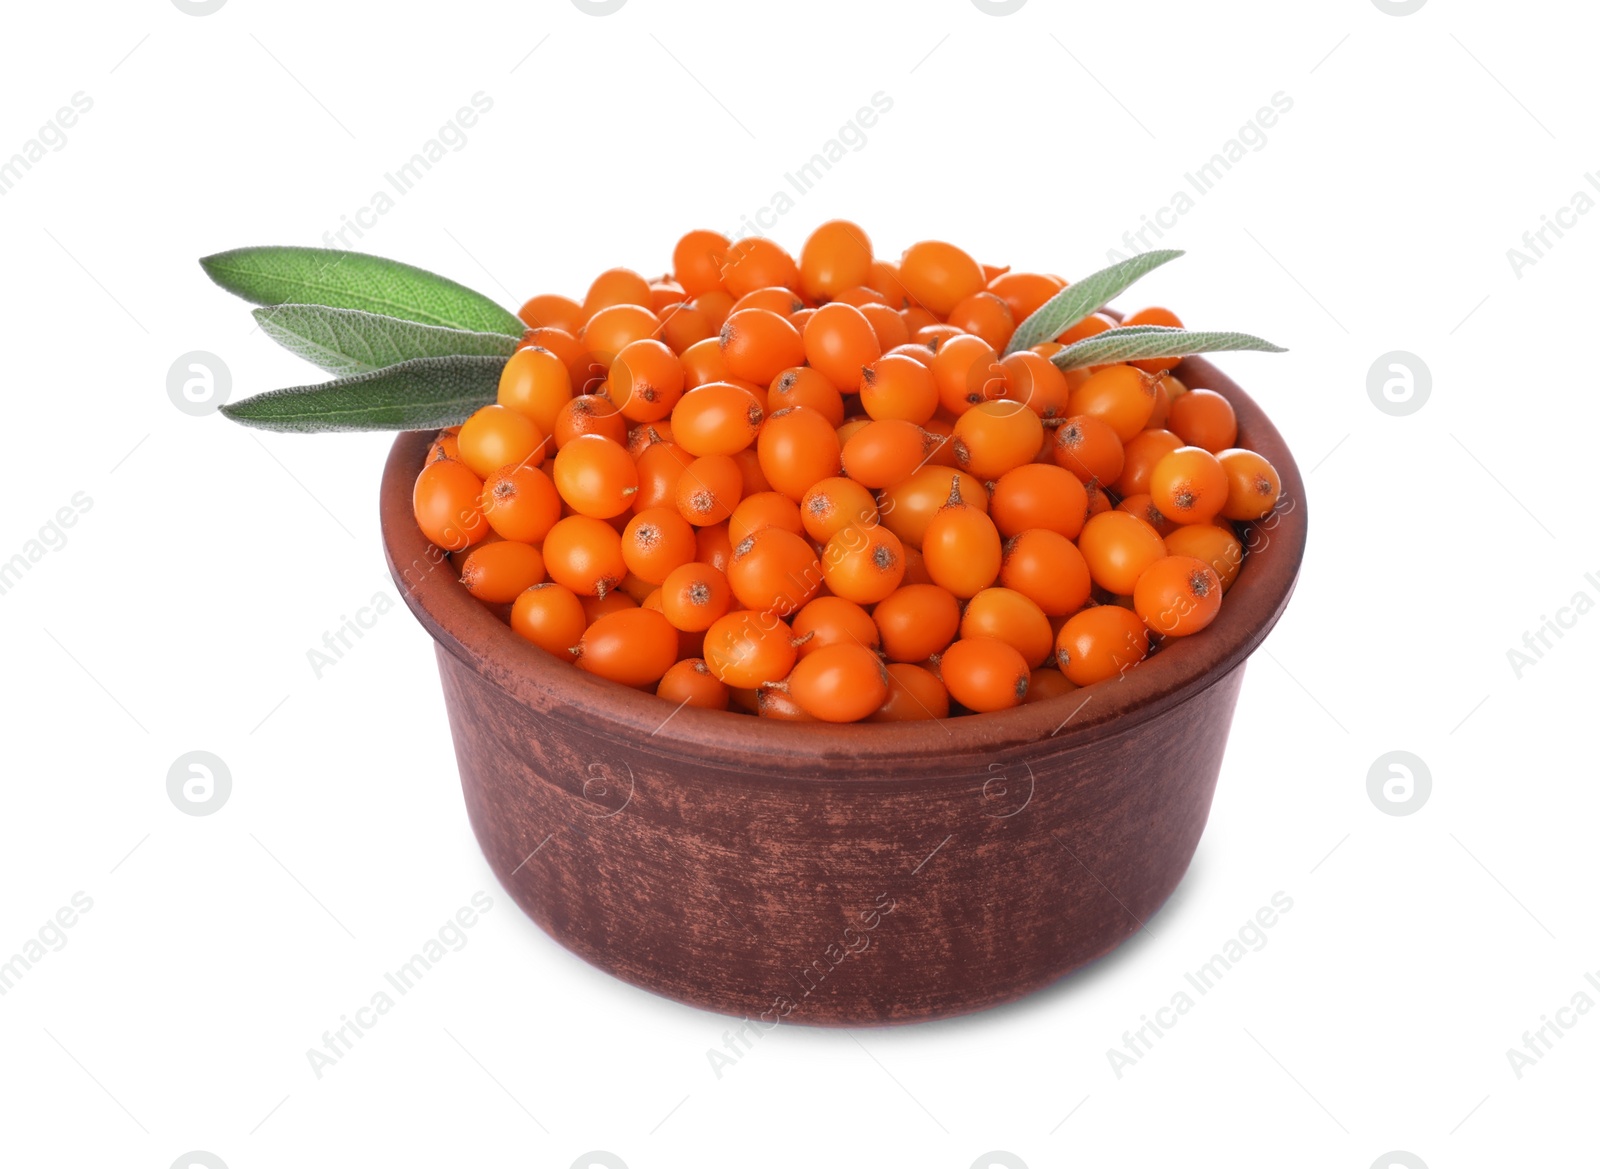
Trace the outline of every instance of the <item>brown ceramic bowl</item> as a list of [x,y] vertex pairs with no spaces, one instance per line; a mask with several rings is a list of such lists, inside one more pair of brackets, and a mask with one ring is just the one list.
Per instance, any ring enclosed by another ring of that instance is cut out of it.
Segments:
[[841,1025],[905,1023],[971,1012],[1019,998],[1117,947],[1160,907],[1184,875],[1206,822],[1246,658],[1266,636],[1290,599],[1307,535],[1302,479],[1279,433],[1240,388],[1208,363],[1189,358],[1178,375],[1229,397],[1240,419],[1240,444],[1264,453],[1281,473],[1284,503],[1245,540],[1250,551],[1216,622],[1200,635],[1171,642],[1125,677],[1011,711],[932,722],[858,725],[791,724],[684,707],[582,673],[524,641],[464,590],[412,520],[411,491],[431,436],[408,432],[395,441],[382,481],[381,520],[389,567],[413,611],[434,639],[469,817],[487,859],[509,894],[554,939],[606,972],[673,999],[756,1021]]

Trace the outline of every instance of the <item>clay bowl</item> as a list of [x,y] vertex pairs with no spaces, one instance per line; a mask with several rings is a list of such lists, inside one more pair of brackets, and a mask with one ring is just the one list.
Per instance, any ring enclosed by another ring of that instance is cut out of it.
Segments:
[[382,480],[381,521],[389,566],[411,609],[434,639],[468,813],[483,852],[508,893],[559,943],[618,978],[683,1002],[767,1024],[861,1025],[903,1023],[968,1013],[1019,998],[1117,947],[1160,907],[1184,875],[1206,822],[1245,662],[1288,603],[1307,536],[1302,478],[1279,433],[1241,388],[1205,361],[1187,359],[1178,376],[1228,396],[1240,419],[1240,443],[1264,453],[1281,472],[1285,502],[1245,538],[1249,553],[1218,619],[1200,636],[1173,641],[1124,677],[1013,711],[927,723],[834,726],[769,722],[746,715],[682,708],[582,673],[524,641],[466,592],[414,523],[409,500],[431,436],[409,432],[396,439]]

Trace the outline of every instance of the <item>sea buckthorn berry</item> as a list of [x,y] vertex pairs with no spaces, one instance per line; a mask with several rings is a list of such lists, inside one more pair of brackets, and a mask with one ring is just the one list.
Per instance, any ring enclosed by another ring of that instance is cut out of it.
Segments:
[[637,468],[624,446],[610,439],[596,435],[583,435],[574,438],[560,448],[555,458],[552,479],[563,500],[575,511],[583,515],[604,519],[619,515],[630,509],[638,488]]
[[730,375],[767,385],[785,368],[801,364],[805,359],[805,350],[801,335],[787,319],[766,309],[742,309],[731,313],[721,327],[719,339],[725,365]]
[[890,307],[902,308],[907,304],[908,294],[900,277],[899,265],[892,261],[876,258],[871,263],[865,284],[884,296]]
[[1115,480],[1107,483],[1122,496],[1148,494],[1150,472],[1163,456],[1186,444],[1179,436],[1168,430],[1155,428],[1140,431],[1122,447],[1124,457],[1122,470]]
[[1026,696],[1030,679],[1030,668],[1022,654],[1006,642],[987,636],[963,637],[944,650],[940,663],[940,676],[951,698],[973,711],[990,712],[1011,708],[1021,703]]
[[529,466],[503,467],[485,480],[481,494],[482,513],[494,531],[504,539],[538,544],[561,516],[562,502],[554,485],[544,470]]
[[787,680],[787,692],[800,707],[820,721],[843,723],[864,719],[879,709],[888,698],[890,691],[889,678],[883,662],[870,650],[855,644],[826,645],[800,658]]
[[982,338],[966,334],[960,334],[940,345],[933,359],[932,368],[941,405],[954,416],[981,402],[1006,397],[1010,394],[1007,368],[1000,362],[995,348]]
[[921,546],[927,570],[935,582],[961,598],[969,598],[993,583],[1001,570],[1002,544],[997,529],[985,511],[963,500],[960,478],[952,477],[952,488],[946,503],[929,520]]
[[587,318],[578,302],[564,296],[549,294],[533,296],[518,310],[518,316],[529,328],[554,327],[575,334]]
[[1004,642],[1018,651],[1031,667],[1037,667],[1051,658],[1054,647],[1054,631],[1046,614],[1035,602],[1020,593],[1005,587],[993,587],[981,591],[969,601],[963,614],[959,632],[962,638],[991,637]]
[[1184,446],[1163,456],[1151,470],[1149,488],[1153,503],[1164,515],[1178,523],[1206,522],[1218,514],[1229,499],[1229,477],[1216,456],[1197,446]]
[[597,435],[625,445],[627,438],[627,420],[603,393],[577,395],[558,411],[553,435],[555,448],[559,449],[575,438],[584,435]]
[[655,586],[661,585],[673,569],[694,560],[696,547],[693,528],[675,511],[660,506],[636,514],[629,520],[621,535],[621,550],[624,562],[631,573]]
[[755,440],[765,414],[756,398],[747,390],[727,382],[714,382],[684,394],[673,411],[672,424],[675,441],[686,450],[696,455],[722,454],[733,455]]
[[566,365],[555,353],[538,346],[526,346],[517,350],[507,362],[500,376],[496,403],[531,418],[543,435],[552,433],[557,412],[573,397],[570,376]]
[[568,369],[569,381],[573,393],[589,392],[592,381],[596,387],[603,381],[605,370],[593,361],[587,346],[577,339],[576,332],[570,333],[560,328],[538,328],[528,331],[518,348],[536,347],[545,349],[557,356]]
[[1268,460],[1256,452],[1240,448],[1230,448],[1222,451],[1217,457],[1228,478],[1228,495],[1220,513],[1227,519],[1249,521],[1261,519],[1273,510],[1281,493],[1281,483],[1275,469]]
[[583,302],[582,309],[586,320],[592,319],[594,315],[603,309],[619,305],[651,306],[651,293],[648,281],[636,272],[625,268],[613,268],[603,272],[592,282]]
[[729,376],[722,354],[719,337],[713,336],[704,340],[696,342],[681,354],[680,363],[684,370],[685,392],[713,382],[726,381]]
[[1165,537],[1164,542],[1170,554],[1197,558],[1209,564],[1218,576],[1224,593],[1231,587],[1239,572],[1244,556],[1243,545],[1230,529],[1221,523],[1184,525],[1177,527]]
[[741,473],[742,481],[741,499],[753,495],[773,492],[773,488],[761,467],[758,452],[754,447],[747,447],[731,456]]
[[419,528],[432,544],[448,552],[465,549],[487,535],[490,529],[482,509],[483,483],[466,464],[451,459],[427,463],[416,480],[413,493],[413,513]]
[[924,241],[912,245],[902,256],[899,266],[899,284],[913,300],[941,318],[947,317],[953,308],[968,296],[983,289],[986,282],[982,268],[970,255],[953,245],[938,241]]
[[445,431],[440,431],[430,446],[426,461],[431,462],[447,459],[460,460],[459,447],[457,439],[458,427]]
[[1025,404],[1042,419],[1049,421],[1067,416],[1070,396],[1070,384],[1065,374],[1045,357],[1031,350],[1023,350],[1004,357],[1000,362],[1006,373],[1009,398]]
[[656,684],[677,659],[678,633],[661,613],[652,609],[635,608],[605,615],[594,621],[585,631],[577,646],[576,663],[579,669],[625,685],[637,687]]
[[629,571],[618,587],[620,591],[628,596],[641,606],[660,609],[660,588]]
[[802,247],[799,260],[800,288],[811,301],[823,301],[836,298],[842,290],[865,285],[869,278],[873,260],[872,247],[864,230],[854,223],[844,220],[833,220],[822,224],[808,237]]
[[723,285],[735,298],[760,288],[778,285],[798,291],[800,287],[800,271],[793,258],[777,244],[763,237],[752,237],[739,240],[729,245],[721,272]]
[[1171,401],[1167,419],[1167,429],[1178,435],[1186,445],[1195,446],[1214,453],[1233,447],[1237,439],[1237,421],[1235,412],[1226,398],[1210,390],[1197,388],[1190,390]]
[[833,303],[820,307],[806,323],[803,341],[805,361],[823,374],[842,392],[854,392],[860,384],[863,368],[880,358],[882,350],[876,333],[861,310],[847,304]]
[[887,353],[868,364],[860,373],[858,387],[862,409],[874,420],[899,419],[921,425],[926,424],[940,407],[939,393],[930,367],[902,354]]
[[784,318],[790,318],[807,307],[794,291],[780,285],[756,290],[741,297],[734,302],[732,311],[736,312],[750,308],[760,308],[771,311]]
[[889,681],[889,696],[881,707],[867,719],[871,722],[917,721],[949,717],[949,697],[942,681],[930,671],[919,666],[907,663],[892,663],[885,666]]
[[791,624],[801,659],[827,645],[840,644],[855,644],[875,651],[880,643],[880,637],[872,616],[860,605],[835,595],[816,596],[797,612]]
[[673,248],[673,278],[691,297],[722,287],[722,271],[730,244],[726,237],[718,233],[705,230],[692,230],[681,237]]
[[982,481],[997,479],[1007,472],[1030,462],[1039,451],[1044,435],[1044,428],[1039,416],[1022,403],[1009,400],[980,402],[959,416],[954,425],[955,457],[957,465]]
[[780,689],[770,686],[756,692],[756,713],[760,718],[770,721],[803,722],[819,722],[817,718],[810,714],[793,699],[786,689]]
[[711,565],[720,571],[725,572],[732,555],[732,545],[727,524],[716,524],[696,529],[696,561]]
[[1055,463],[1073,474],[1085,485],[1095,482],[1102,484],[1114,482],[1120,475],[1125,462],[1125,449],[1115,430],[1103,420],[1085,415],[1067,417],[1056,429],[1053,456]]
[[821,565],[828,587],[835,595],[862,605],[876,604],[900,587],[905,571],[905,550],[898,537],[885,526],[862,527],[851,525],[836,531],[823,549]]
[[846,477],[839,476],[822,480],[813,485],[800,500],[800,517],[806,533],[816,542],[825,543],[841,528],[852,525],[869,527],[879,522],[878,506],[873,494],[860,484]]
[[510,540],[500,540],[483,544],[471,551],[461,569],[461,584],[477,599],[490,603],[511,603],[527,589],[545,580],[546,574],[540,552],[530,545]]
[[865,303],[857,305],[872,327],[879,341],[880,350],[884,352],[910,341],[910,332],[902,316],[897,311],[885,304]]
[[659,337],[675,353],[680,355],[693,345],[705,340],[716,338],[718,329],[703,311],[687,303],[668,305],[657,312],[661,322]]
[[860,428],[842,445],[841,458],[843,468],[850,477],[868,488],[882,488],[902,480],[920,467],[934,448],[926,431],[914,423],[899,419],[871,420]]
[[689,302],[691,306],[704,315],[714,330],[719,330],[732,310],[735,297],[720,288],[697,295]]
[[841,467],[841,450],[835,429],[821,412],[805,407],[789,407],[770,414],[762,425],[757,441],[757,451],[762,472],[773,488],[795,501],[801,500],[810,488],[821,481],[838,475]]
[[596,620],[610,613],[639,608],[638,604],[633,597],[619,587],[608,592],[603,596],[584,596],[579,598],[586,617],[586,624],[591,624]]
[[729,540],[735,545],[764,528],[775,527],[800,535],[805,534],[799,507],[795,501],[777,491],[769,490],[743,496],[728,519]]
[[1015,329],[1016,321],[1007,302],[992,292],[978,291],[965,298],[952,309],[948,317],[948,323],[980,337],[998,351],[1004,348]]
[[1178,526],[1155,507],[1151,498],[1146,492],[1127,496],[1117,504],[1115,510],[1123,511],[1142,518],[1164,538]]
[[767,408],[771,413],[789,407],[804,406],[820,412],[835,429],[844,422],[844,406],[842,393],[819,371],[805,366],[796,366],[781,371],[769,386]]
[[628,570],[622,555],[619,531],[603,520],[581,515],[572,515],[559,520],[547,533],[542,548],[546,571],[551,579],[581,597],[605,597],[623,580]]
[[1198,632],[1211,624],[1220,610],[1223,592],[1219,578],[1209,564],[1197,558],[1185,556],[1166,556],[1154,563],[1141,574],[1133,592],[1134,610],[1147,627],[1156,633],[1168,636],[1187,636]]
[[799,535],[779,528],[765,528],[746,538],[734,547],[726,575],[734,597],[743,608],[758,612],[771,612],[786,617],[796,612],[819,591],[823,578],[823,569],[811,544]]
[[610,367],[607,382],[607,395],[624,417],[636,422],[653,422],[667,418],[683,393],[684,373],[678,357],[666,344],[651,338],[629,343],[619,354]]
[[1071,415],[1088,415],[1104,421],[1116,432],[1119,439],[1125,443],[1146,426],[1153,410],[1158,383],[1156,379],[1129,365],[1109,365],[1093,373],[1071,393],[1068,407]]
[[1142,662],[1149,650],[1149,634],[1147,628],[1134,612],[1116,605],[1103,605],[1083,610],[1068,619],[1057,635],[1056,648],[1057,666],[1068,680],[1081,687],[1117,677]]
[[921,548],[931,518],[950,500],[952,479],[958,483],[962,499],[971,506],[987,511],[990,505],[987,491],[979,480],[963,471],[928,465],[883,490],[879,506],[881,521],[908,545]]
[[[899,319],[898,312],[889,306],[887,297],[876,290],[864,285],[846,287],[828,299],[833,302],[847,304],[863,310],[869,305],[877,306],[887,310]],[[905,327],[902,319],[899,326]]]
[[710,455],[696,458],[678,479],[675,492],[675,505],[681,517],[697,528],[724,522],[729,519],[742,496],[743,474],[734,459],[725,455]]
[[950,592],[932,583],[904,584],[873,607],[872,616],[879,631],[882,649],[889,660],[896,662],[921,662],[941,652],[956,638],[961,619],[959,604]]
[[1096,314],[1092,314],[1064,330],[1056,339],[1059,344],[1066,346],[1118,327],[1118,323],[1112,319]]
[[663,309],[687,302],[688,295],[679,283],[667,276],[649,282],[650,298],[648,306],[659,315]]
[[1120,511],[1109,511],[1092,517],[1086,522],[1078,540],[1078,546],[1094,583],[1112,594],[1130,595],[1139,576],[1150,565],[1167,554],[1161,537],[1143,518]]
[[727,613],[732,603],[732,594],[724,573],[713,565],[702,561],[693,561],[671,570],[661,587],[661,611],[675,627],[682,631],[697,632],[706,630],[719,618]]
[[1087,495],[1082,483],[1070,472],[1054,464],[1028,463],[1003,473],[993,485],[988,511],[1002,537],[1013,537],[1028,529],[1041,528],[1055,531],[1069,539],[1076,539],[1085,519]]
[[570,660],[570,648],[578,643],[588,623],[582,604],[571,590],[554,582],[543,582],[532,586],[514,600],[510,620],[511,628],[522,637],[549,653]]
[[[1182,323],[1178,316],[1166,308],[1158,307],[1150,307],[1135,311],[1123,319],[1122,326],[1154,325],[1172,328],[1183,328]],[[1165,373],[1182,359],[1177,357],[1166,357],[1140,360],[1131,363],[1145,372],[1156,374]]]
[[608,370],[617,354],[632,342],[656,336],[662,326],[659,318],[649,309],[637,304],[616,304],[599,310],[587,322],[578,339],[587,347],[592,362],[603,370]]
[[1006,272],[990,280],[986,287],[988,291],[998,296],[1006,302],[1016,323],[1020,323],[1042,306],[1064,286],[1060,280],[1052,276],[1036,273]]
[[722,616],[706,630],[704,659],[714,675],[731,687],[753,688],[785,678],[793,668],[797,655],[792,632],[784,622],[772,615],[740,610]]
[[640,487],[632,505],[636,512],[663,506],[676,509],[677,485],[682,475],[695,457],[672,442],[656,442],[648,445],[637,454],[635,464]]
[[462,461],[481,479],[508,465],[538,465],[545,457],[545,435],[532,419],[518,412],[499,405],[488,405],[477,410],[463,423],[457,441]]
[[712,710],[727,710],[729,703],[729,688],[716,678],[701,658],[693,657],[678,661],[663,675],[656,689],[656,695],[680,707],[685,705]]
[[[1029,705],[1064,695],[1079,688],[1069,680],[1053,665],[1037,668],[1031,671],[1028,694],[1024,697],[1024,704]],[[1055,657],[1052,653],[1052,664]]]
[[1092,584],[1089,569],[1082,553],[1067,537],[1053,530],[1037,528],[1023,531],[1006,542],[998,580],[1001,585],[1030,599],[1049,617],[1062,617],[1080,610],[1089,600]]

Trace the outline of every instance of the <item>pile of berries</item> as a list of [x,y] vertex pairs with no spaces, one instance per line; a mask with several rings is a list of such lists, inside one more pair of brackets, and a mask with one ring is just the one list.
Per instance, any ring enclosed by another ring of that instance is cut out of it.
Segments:
[[[1015,327],[1066,285],[1055,276],[986,267],[947,242],[914,243],[897,263],[876,258],[860,227],[838,220],[817,228],[795,259],[773,242],[692,231],[675,245],[672,275],[652,281],[622,267],[601,273],[582,300],[537,295],[519,313],[530,329],[500,378],[498,400],[438,435],[414,488],[414,515],[424,535],[450,555],[470,593],[504,613],[515,632],[578,668],[673,702],[792,720],[895,721],[1001,710],[1114,678],[1144,660],[1155,641],[1199,633],[1215,618],[1244,556],[1237,523],[1262,519],[1277,503],[1280,479],[1264,457],[1236,445],[1235,412],[1223,396],[1172,377],[1175,357],[1064,372],[1048,359],[1066,344],[1120,326],[1097,313],[1045,344],[1004,354]],[[1171,311],[1150,307],[1122,323],[1179,326]]]

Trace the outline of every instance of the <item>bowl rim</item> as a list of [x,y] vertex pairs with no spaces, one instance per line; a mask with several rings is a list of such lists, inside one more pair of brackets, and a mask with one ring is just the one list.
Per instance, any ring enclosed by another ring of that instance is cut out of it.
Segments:
[[[745,770],[758,760],[792,778],[808,763],[888,764],[914,761],[924,766],[1049,743],[1051,754],[1132,728],[1180,704],[1242,664],[1265,638],[1289,602],[1303,557],[1308,527],[1302,477],[1284,439],[1252,397],[1211,363],[1191,356],[1173,371],[1188,387],[1212,389],[1231,401],[1239,421],[1237,442],[1269,458],[1281,479],[1280,505],[1267,519],[1244,526],[1247,551],[1239,574],[1217,619],[1200,635],[1169,640],[1137,667],[1115,679],[1005,711],[938,720],[856,724],[792,723],[690,707],[673,710],[655,696],[577,670],[515,634],[491,609],[461,588],[446,556],[423,536],[412,515],[412,489],[434,432],[400,432],[390,450],[380,489],[380,525],[389,571],[408,606],[441,648],[521,704],[558,723],[577,724],[625,745]],[[851,781],[867,785],[905,782],[905,771],[868,772]],[[833,767],[818,767],[814,779],[822,782]]]

